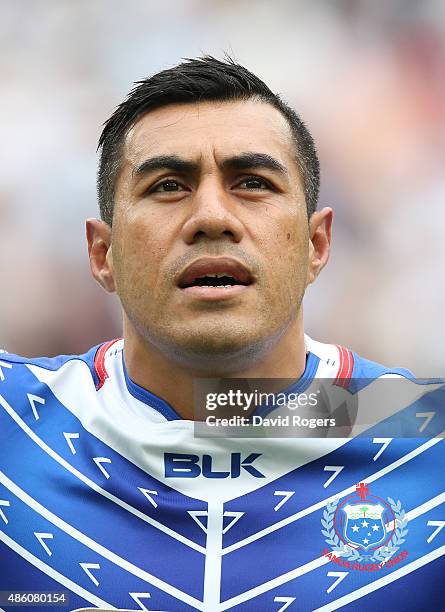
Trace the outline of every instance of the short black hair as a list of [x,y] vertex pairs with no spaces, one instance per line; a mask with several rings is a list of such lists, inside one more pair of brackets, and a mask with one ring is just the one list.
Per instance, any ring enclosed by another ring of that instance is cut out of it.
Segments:
[[111,226],[112,222],[116,180],[120,167],[123,141],[128,130],[143,114],[164,106],[180,103],[192,103],[206,101],[232,101],[256,99],[270,104],[282,113],[290,125],[296,145],[296,161],[302,178],[308,214],[308,219],[316,209],[320,182],[319,162],[313,138],[299,115],[282,100],[279,95],[273,93],[262,80],[228,56],[222,60],[207,55],[194,59],[185,59],[183,63],[135,83],[133,89],[105,123],[97,148],[101,150],[97,180],[98,197],[101,218]]

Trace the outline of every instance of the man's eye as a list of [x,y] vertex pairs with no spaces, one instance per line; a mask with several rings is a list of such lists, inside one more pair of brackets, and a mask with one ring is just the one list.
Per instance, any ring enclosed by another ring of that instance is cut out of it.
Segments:
[[265,180],[258,177],[249,177],[238,183],[238,187],[245,189],[252,190],[263,190],[271,188],[270,184]]
[[165,180],[154,187],[152,191],[153,192],[161,193],[166,192],[175,192],[180,190],[184,187],[177,181],[173,180]]

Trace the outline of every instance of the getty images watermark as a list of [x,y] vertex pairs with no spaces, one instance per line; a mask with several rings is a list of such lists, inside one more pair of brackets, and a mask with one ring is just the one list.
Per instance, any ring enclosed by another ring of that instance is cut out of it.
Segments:
[[[281,427],[302,427],[312,429],[319,427],[333,427],[337,424],[335,418],[305,417],[300,414],[279,414],[267,416],[260,414],[251,414],[247,417],[245,413],[251,413],[252,409],[261,406],[267,406],[268,410],[274,411],[279,408],[285,408],[289,411],[294,411],[300,408],[317,407],[319,391],[308,393],[292,393],[287,394],[283,392],[274,393],[270,392],[262,392],[256,389],[251,392],[246,392],[239,389],[230,389],[226,392],[207,393],[205,397],[205,407],[208,412],[216,411],[216,413],[207,415],[205,421],[209,427],[262,427],[266,426]],[[216,416],[222,408],[233,408],[243,412],[239,414],[235,414],[229,417]]]
[[445,381],[441,379],[416,380],[399,377],[395,378],[340,380],[315,378],[309,381],[280,379],[197,379],[194,386],[195,398],[194,432],[196,437],[278,437],[345,438],[361,435],[390,438],[428,437],[442,435],[445,430]]

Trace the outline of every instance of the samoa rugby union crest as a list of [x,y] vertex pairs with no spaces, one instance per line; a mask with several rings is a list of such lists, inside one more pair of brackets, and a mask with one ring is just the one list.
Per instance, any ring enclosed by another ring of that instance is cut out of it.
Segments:
[[400,551],[408,532],[406,518],[400,500],[396,501],[390,497],[384,499],[371,493],[366,483],[357,483],[355,493],[343,499],[338,499],[328,503],[321,519],[322,533],[329,547],[324,552],[331,560],[343,566],[363,571],[374,571],[392,566],[404,560],[408,554],[406,550]]

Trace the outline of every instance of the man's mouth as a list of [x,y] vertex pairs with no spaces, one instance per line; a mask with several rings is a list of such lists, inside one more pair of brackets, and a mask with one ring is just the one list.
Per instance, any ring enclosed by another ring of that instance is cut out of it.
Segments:
[[226,273],[214,274],[208,273],[193,280],[190,284],[186,284],[183,288],[194,286],[221,287],[228,288],[240,284],[244,285],[244,283],[239,282],[237,279],[230,275],[224,274]]
[[242,292],[255,282],[252,274],[246,266],[237,260],[225,257],[215,258],[206,257],[198,259],[187,267],[180,275],[178,281],[178,287],[186,293],[202,299],[224,299],[238,294]]

